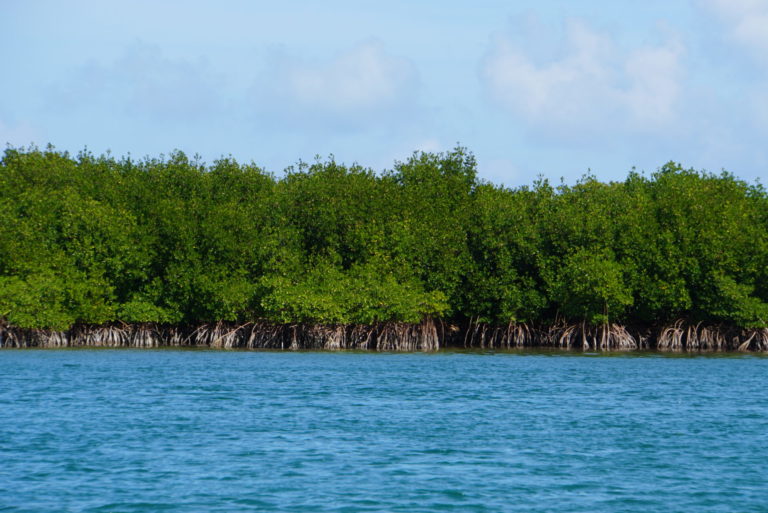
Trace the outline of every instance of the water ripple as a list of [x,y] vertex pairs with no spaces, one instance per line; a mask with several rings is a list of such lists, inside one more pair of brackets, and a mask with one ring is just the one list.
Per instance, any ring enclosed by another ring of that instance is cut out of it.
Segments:
[[439,512],[559,511],[580,512],[764,512],[768,503],[768,401],[764,395],[768,359],[752,357],[576,357],[572,355],[477,353],[406,354],[92,350],[36,351],[0,351],[0,511],[9,512],[198,512],[260,511],[313,512]]

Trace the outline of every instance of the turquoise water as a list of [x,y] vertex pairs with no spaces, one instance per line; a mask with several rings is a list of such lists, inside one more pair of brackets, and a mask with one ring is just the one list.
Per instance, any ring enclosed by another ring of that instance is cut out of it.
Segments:
[[489,512],[512,511],[539,512],[768,512],[768,359],[748,356],[711,357],[611,356],[452,353],[414,354],[225,352],[152,350],[0,351],[0,511],[25,512],[213,512],[234,511],[337,512]]

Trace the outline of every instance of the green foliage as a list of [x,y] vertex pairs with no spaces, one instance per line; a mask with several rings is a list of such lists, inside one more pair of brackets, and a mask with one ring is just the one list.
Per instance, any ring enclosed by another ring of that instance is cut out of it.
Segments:
[[355,323],[371,324],[380,321],[419,322],[424,316],[440,316],[449,308],[444,294],[438,291],[426,292],[418,281],[399,282],[392,274],[382,272],[373,265],[357,266],[347,271],[339,269],[328,263],[322,263],[303,276],[292,279],[280,276],[265,277],[262,284],[266,291],[261,303],[265,316],[281,322]]
[[0,277],[0,317],[5,318],[10,324],[22,327],[44,327],[58,329],[67,329],[75,320],[68,310],[65,286],[57,275],[49,274],[29,275],[25,279],[15,276],[8,276]]
[[583,249],[565,257],[559,270],[550,283],[552,297],[567,317],[574,318],[582,318],[592,323],[605,323],[622,317],[627,307],[633,303],[633,297],[624,282],[621,267],[607,251],[595,252]]
[[717,272],[705,286],[705,298],[704,306],[708,314],[718,319],[730,321],[745,327],[763,327],[768,325],[768,303],[754,296],[754,287],[747,284],[738,283],[733,278]]
[[0,163],[0,276],[0,322],[22,327],[63,329],[76,323],[131,322],[197,323],[217,320],[334,323],[416,322],[428,316],[502,323],[521,321],[549,322],[559,317],[596,323],[615,321],[655,322],[680,317],[753,327],[768,326],[768,197],[763,186],[746,184],[727,173],[709,175],[670,162],[648,177],[632,171],[624,182],[603,183],[588,175],[574,185],[554,187],[541,178],[530,187],[510,189],[478,181],[473,154],[460,147],[445,153],[417,153],[382,174],[330,160],[297,165],[280,178],[225,157],[208,166],[177,151],[158,159],[119,159],[82,152],[76,155],[32,147],[6,150]]

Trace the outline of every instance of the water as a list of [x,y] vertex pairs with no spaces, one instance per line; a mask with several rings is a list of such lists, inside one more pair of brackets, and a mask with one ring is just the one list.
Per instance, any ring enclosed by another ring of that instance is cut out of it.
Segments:
[[766,394],[768,359],[757,357],[588,356],[553,354],[460,354],[281,353],[148,350],[0,351],[0,511],[7,512],[220,512],[225,511],[346,512],[509,512],[737,512],[768,511],[768,401]]

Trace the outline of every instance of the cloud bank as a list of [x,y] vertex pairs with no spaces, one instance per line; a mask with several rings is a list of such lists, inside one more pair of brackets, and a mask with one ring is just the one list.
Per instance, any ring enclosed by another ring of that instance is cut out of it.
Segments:
[[725,23],[728,37],[733,41],[743,46],[764,64],[768,66],[768,1],[762,0],[705,0],[704,5]]
[[682,83],[685,74],[683,64],[685,49],[680,41],[670,38],[657,46],[645,46],[624,50],[608,35],[597,32],[581,20],[568,20],[563,45],[555,57],[542,62],[527,48],[506,35],[496,35],[481,65],[480,77],[491,100],[526,122],[535,130],[578,137],[588,133],[608,133],[618,128],[624,130],[653,131],[674,124],[678,118]]
[[299,59],[280,51],[273,55],[253,88],[253,96],[258,114],[289,123],[298,122],[355,128],[390,121],[400,113],[414,106],[418,90],[418,75],[415,66],[406,58],[390,55],[379,41],[369,41],[356,45],[324,61]]

